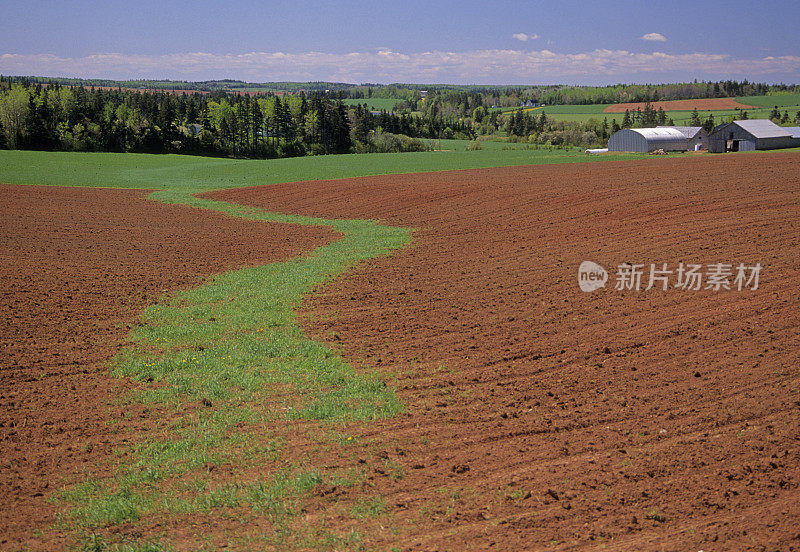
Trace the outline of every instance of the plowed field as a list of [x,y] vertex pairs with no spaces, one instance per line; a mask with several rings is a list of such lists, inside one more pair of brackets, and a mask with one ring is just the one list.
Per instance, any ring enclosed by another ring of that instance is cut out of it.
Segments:
[[85,477],[85,470],[97,473],[115,448],[145,436],[153,417],[143,405],[126,406],[127,418],[119,401],[130,384],[109,377],[106,362],[118,351],[141,309],[169,291],[199,285],[204,277],[230,269],[290,258],[336,238],[336,234],[326,229],[293,225],[255,223],[185,206],[170,206],[146,200],[147,191],[19,186],[0,186],[0,321],[0,550],[23,550],[23,543],[37,550],[64,550],[64,535],[52,530],[39,537],[31,531],[53,525],[56,506],[47,499],[60,487]]
[[[412,247],[366,263],[311,295],[301,310],[308,333],[341,349],[350,361],[380,370],[396,387],[408,410],[399,418],[351,428],[357,441],[372,443],[377,455],[358,460],[374,472],[369,493],[383,496],[389,520],[376,527],[379,547],[401,546],[403,550],[541,549],[666,550],[800,550],[800,240],[800,154],[783,153],[509,168],[287,184],[215,193],[214,198],[285,212],[334,218],[372,218],[417,229]],[[650,265],[740,263],[763,266],[758,290],[614,290],[614,270],[622,262]],[[607,288],[584,294],[577,285],[577,269],[583,259],[598,262],[612,272]],[[385,477],[389,461],[402,475]]]
[[[656,110],[661,108],[665,111],[690,111],[694,109],[703,110],[728,110],[753,108],[753,106],[741,104],[733,99],[729,98],[713,98],[709,99],[677,100],[651,102],[651,107]],[[638,109],[644,109],[646,104],[643,101],[638,103],[621,103],[608,106],[603,111],[606,113],[623,113],[627,110],[634,111]]]

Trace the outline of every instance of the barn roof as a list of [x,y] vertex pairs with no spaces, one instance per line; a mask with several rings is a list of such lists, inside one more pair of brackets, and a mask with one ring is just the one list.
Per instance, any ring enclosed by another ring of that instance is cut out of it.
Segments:
[[793,138],[800,139],[800,127],[783,127],[783,131],[784,130],[790,133],[790,134]]
[[700,131],[703,130],[703,127],[695,126],[672,126],[660,125],[656,128],[671,128],[676,130],[682,133],[685,137],[690,139],[695,138]]
[[730,123],[738,126],[757,138],[773,138],[790,136],[789,132],[767,119],[749,119],[747,120],[737,120]]

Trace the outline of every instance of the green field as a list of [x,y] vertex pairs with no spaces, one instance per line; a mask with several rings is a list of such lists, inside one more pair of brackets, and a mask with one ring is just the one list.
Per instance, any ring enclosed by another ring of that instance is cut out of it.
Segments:
[[[463,151],[466,140],[440,140],[440,144],[455,151],[373,154],[356,154],[300,157],[270,160],[240,160],[174,155],[9,151],[0,151],[0,182],[20,184],[110,187],[163,190],[156,195],[160,200],[181,202],[192,201],[191,194],[209,190],[299,181],[357,177],[362,176],[552,163],[587,162],[587,157],[578,151],[550,150],[503,150],[504,146],[515,146],[501,142],[486,143],[482,151]],[[599,161],[643,157],[633,153],[589,159]]]
[[[517,155],[509,153],[514,151],[527,152],[523,156],[528,155],[533,160],[531,164],[542,164],[548,162],[554,154],[560,162],[574,159],[582,161],[586,160],[581,157],[585,149],[577,147],[568,150],[533,144],[509,142],[503,139],[488,139],[484,136],[478,139],[481,149],[490,152],[502,152],[504,153],[484,154],[489,158],[515,157]],[[422,139],[437,151],[446,152],[466,152],[468,145],[475,143],[469,140],[455,139]],[[471,151],[467,154],[474,155],[478,151]]]
[[401,99],[385,98],[363,98],[361,99],[346,99],[342,101],[347,105],[361,105],[366,104],[370,110],[380,111],[382,110],[390,112],[394,109],[396,105],[402,101]]
[[592,114],[601,114],[607,106],[602,104],[594,104],[590,105],[556,105],[544,106],[541,110],[546,112],[550,115]]
[[782,109],[791,107],[800,108],[800,94],[777,94],[766,96],[747,96],[734,98],[737,101],[745,105],[751,105],[770,109],[775,106],[777,106]]

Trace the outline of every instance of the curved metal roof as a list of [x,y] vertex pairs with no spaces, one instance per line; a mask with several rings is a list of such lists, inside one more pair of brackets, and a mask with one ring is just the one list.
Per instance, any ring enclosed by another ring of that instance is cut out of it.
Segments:
[[676,126],[660,125],[656,128],[672,128],[682,133],[687,138],[691,139],[697,136],[697,135],[704,127],[680,126]]
[[644,128],[628,129],[639,134],[649,140],[685,140],[686,136],[682,132],[670,127],[666,128],[663,127],[659,128]]

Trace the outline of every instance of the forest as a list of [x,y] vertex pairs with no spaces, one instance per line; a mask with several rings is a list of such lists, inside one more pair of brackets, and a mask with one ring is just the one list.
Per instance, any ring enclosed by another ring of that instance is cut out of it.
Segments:
[[[436,85],[347,85],[339,83],[244,83],[240,81],[212,81],[197,83],[166,81],[93,81],[0,76],[0,149],[174,153],[247,158],[269,158],[324,154],[419,151],[432,147],[424,139],[452,139],[475,140],[479,135],[554,147],[590,147],[603,145],[610,135],[621,127],[669,124],[666,113],[649,108],[625,114],[621,124],[598,118],[583,122],[555,121],[545,115],[517,112],[503,113],[497,108],[518,106],[524,101],[570,104],[603,103],[795,92],[797,87],[730,81],[707,83],[589,87],[550,86],[532,87],[496,87]],[[370,109],[365,101],[371,98],[391,98],[398,101],[392,111]],[[697,121],[705,127],[714,127],[713,117]]]
[[470,138],[474,136],[469,122],[435,116],[418,116],[385,112],[375,113],[360,105],[346,106],[341,100],[316,92],[287,95],[263,94],[253,95],[222,91],[207,94],[112,89],[27,82],[23,79],[2,78],[0,82],[0,148],[78,151],[94,151],[195,154],[255,158],[289,157],[302,155],[356,152],[425,150],[428,146],[417,138]]

